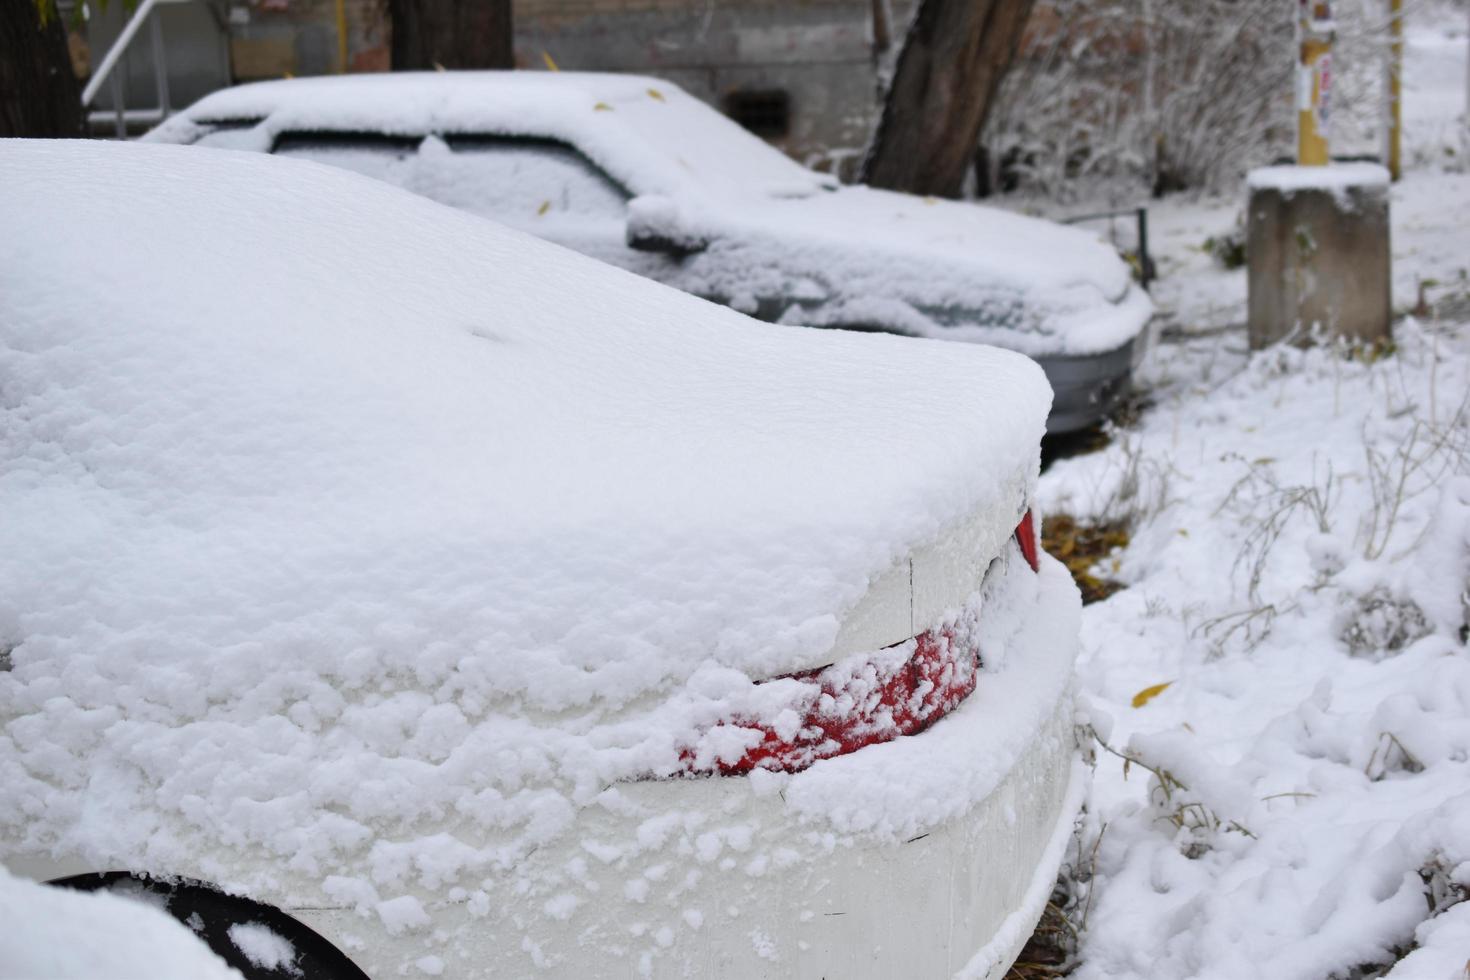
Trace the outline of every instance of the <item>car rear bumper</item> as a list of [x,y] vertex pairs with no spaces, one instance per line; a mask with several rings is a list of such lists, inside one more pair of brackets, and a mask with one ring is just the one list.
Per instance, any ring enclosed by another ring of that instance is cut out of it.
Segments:
[[413,932],[387,936],[377,922],[346,909],[297,909],[294,914],[351,954],[373,976],[396,975],[426,955],[440,956],[463,977],[643,978],[736,977],[748,980],[827,976],[855,980],[1000,978],[1025,942],[1050,894],[1083,791],[1074,735],[1071,672],[1077,646],[1078,600],[1064,568],[1045,557],[1039,577],[1017,560],[1031,584],[1026,608],[1009,612],[1025,627],[991,645],[996,659],[970,698],[924,733],[864,749],[795,774],[653,780],[611,787],[578,817],[576,830],[535,853],[486,891],[489,901],[424,903],[433,922]]
[[[396,975],[425,956],[438,955],[458,968],[444,974],[460,977],[644,978],[737,977],[758,980],[810,977],[999,980],[1020,953],[1050,897],[1085,791],[1087,771],[1076,756],[1070,700],[1059,703],[1028,749],[992,793],[962,817],[907,842],[877,846],[823,833],[814,827],[792,843],[822,851],[821,857],[779,868],[765,849],[732,850],[726,833],[740,825],[715,823],[684,841],[682,826],[666,851],[629,874],[593,873],[608,895],[561,924],[539,915],[541,899],[515,913],[494,911],[480,924],[457,909],[433,909],[430,931],[453,937],[443,944],[422,933],[385,937],[376,923],[345,909],[297,909],[293,914],[347,953],[372,977]],[[702,867],[697,856],[705,833],[724,840],[719,855]],[[629,885],[640,890],[648,883],[649,895],[641,905],[628,901]],[[652,883],[644,876],[662,866],[673,868]],[[493,901],[518,903],[513,895],[501,892]],[[674,811],[679,821],[692,818],[697,811]],[[711,797],[725,789],[710,779]]]
[[1054,391],[1053,404],[1047,422],[1047,434],[1054,435],[1076,431],[1101,422],[1109,415],[1130,388],[1134,368],[1144,353],[1147,338],[1145,331],[1114,350],[1089,355],[1050,355],[1033,358],[1041,365]]

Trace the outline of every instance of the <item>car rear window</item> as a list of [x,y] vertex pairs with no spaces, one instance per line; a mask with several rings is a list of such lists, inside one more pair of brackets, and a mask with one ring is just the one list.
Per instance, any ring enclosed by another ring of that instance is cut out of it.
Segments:
[[422,193],[449,205],[515,222],[564,215],[592,219],[623,218],[629,193],[574,147],[561,141],[536,138],[475,134],[445,134],[440,146],[449,152],[431,153],[427,144],[421,156]]
[[278,136],[272,149],[273,154],[303,159],[351,170],[374,178],[401,185],[408,184],[407,163],[416,153],[422,138],[369,133],[343,132],[286,132]]
[[203,133],[194,140],[194,145],[217,148],[236,149],[260,149],[251,131],[263,121],[261,117],[209,120],[196,120],[197,125],[203,129]]
[[575,221],[623,220],[629,193],[576,148],[561,141],[542,138],[460,133],[422,137],[358,132],[285,132],[276,137],[272,153],[340,167],[400,186],[449,206],[528,227],[561,217]]

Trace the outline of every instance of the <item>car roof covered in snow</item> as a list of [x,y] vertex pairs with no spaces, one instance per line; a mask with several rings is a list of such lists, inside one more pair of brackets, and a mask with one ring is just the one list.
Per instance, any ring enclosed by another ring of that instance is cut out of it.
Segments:
[[721,195],[801,196],[836,186],[832,178],[807,170],[667,80],[623,74],[526,71],[463,71],[455,72],[381,73],[274,80],[224,89],[207,96],[150,133],[149,140],[191,143],[219,125],[251,124],[251,130],[231,137],[241,149],[269,150],[276,135],[285,132],[364,132],[411,136],[452,133],[528,135],[572,142],[633,193],[678,194],[691,185]]

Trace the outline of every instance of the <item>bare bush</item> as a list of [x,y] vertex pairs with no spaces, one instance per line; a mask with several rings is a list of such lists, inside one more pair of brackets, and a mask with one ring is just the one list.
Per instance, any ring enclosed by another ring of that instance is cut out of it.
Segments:
[[1365,595],[1353,597],[1350,605],[1340,618],[1337,628],[1339,638],[1353,656],[1366,657],[1395,653],[1432,632],[1432,627],[1420,606],[1411,599],[1393,596],[1387,589],[1379,587]]
[[[1288,157],[1294,152],[1293,76],[1295,65],[1295,5],[1274,0],[1197,0],[1186,5],[1160,0],[1052,0],[1038,5],[1020,55],[1000,93],[984,137],[986,174],[980,183],[1001,190],[1032,190],[1054,196],[1097,192],[1100,185],[1122,196],[1189,188],[1223,188],[1253,166]],[[1334,53],[1333,132],[1336,153],[1376,153],[1381,137],[1387,22],[1382,5],[1371,0],[1335,0],[1338,33]]]
[[1247,462],[1247,473],[1236,482],[1212,516],[1218,518],[1223,512],[1233,511],[1248,531],[1232,568],[1232,576],[1243,570],[1248,572],[1248,595],[1252,601],[1261,601],[1260,590],[1268,556],[1282,532],[1299,510],[1309,515],[1320,534],[1331,532],[1331,513],[1339,497],[1330,460],[1324,468],[1320,481],[1315,476],[1310,485],[1283,486],[1276,478],[1273,467],[1274,460],[1262,459]]
[[1391,540],[1406,502],[1434,489],[1451,473],[1465,473],[1470,463],[1470,393],[1466,393],[1448,423],[1437,423],[1418,414],[1417,406],[1409,406],[1415,420],[1407,438],[1388,450],[1378,447],[1365,435],[1364,451],[1372,504],[1359,521],[1358,534],[1366,558],[1375,559],[1381,556]]

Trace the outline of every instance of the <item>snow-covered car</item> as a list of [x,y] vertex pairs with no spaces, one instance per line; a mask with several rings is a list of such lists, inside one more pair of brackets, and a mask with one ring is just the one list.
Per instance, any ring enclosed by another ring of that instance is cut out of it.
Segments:
[[0,862],[29,879],[154,892],[246,975],[513,977],[998,977],[1048,900],[1081,797],[1070,689],[1081,605],[1066,570],[1039,551],[1032,507],[1049,392],[1032,361],[992,347],[772,326],[357,174],[261,156],[158,145],[0,141],[0,743]]
[[372,75],[270,81],[217,91],[155,129],[149,140],[263,151],[346,167],[537,235],[765,320],[994,344],[1027,354],[1041,362],[1055,392],[1049,430],[1071,431],[1098,422],[1125,390],[1142,349],[1152,306],[1116,252],[1089,233],[990,208],[849,186],[800,166],[670,82],[624,75],[539,72],[481,72]]

